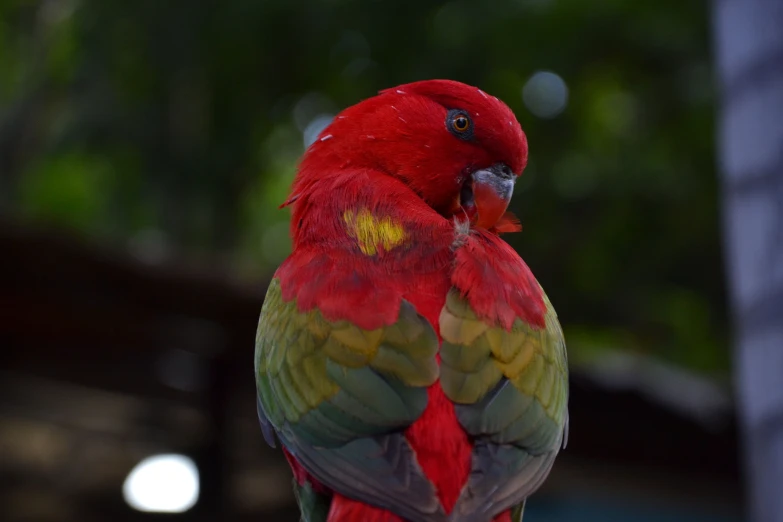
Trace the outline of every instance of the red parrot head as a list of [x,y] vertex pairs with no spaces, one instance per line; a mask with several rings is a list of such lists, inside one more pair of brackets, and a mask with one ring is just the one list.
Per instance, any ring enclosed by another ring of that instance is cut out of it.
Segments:
[[297,185],[313,183],[316,179],[307,179],[329,169],[375,169],[403,181],[431,207],[444,216],[467,215],[475,226],[507,232],[513,228],[502,220],[511,197],[515,181],[526,165],[528,149],[526,137],[513,113],[505,103],[475,87],[448,80],[431,80],[412,83],[389,89],[342,111],[308,150],[303,159],[292,200],[296,198]]

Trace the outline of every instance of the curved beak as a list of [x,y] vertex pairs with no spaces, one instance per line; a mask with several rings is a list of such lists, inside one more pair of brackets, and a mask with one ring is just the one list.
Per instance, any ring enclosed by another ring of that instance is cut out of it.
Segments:
[[470,213],[475,215],[475,225],[486,229],[490,229],[497,224],[506,211],[513,193],[516,177],[509,167],[501,162],[489,168],[478,170],[472,173],[469,186],[463,188],[462,203]]

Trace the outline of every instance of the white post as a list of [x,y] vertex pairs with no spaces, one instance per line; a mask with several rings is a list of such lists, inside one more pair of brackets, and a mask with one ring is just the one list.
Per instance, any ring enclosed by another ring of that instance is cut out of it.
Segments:
[[723,176],[725,249],[735,330],[735,380],[742,433],[749,509],[753,522],[783,522],[783,0],[713,0],[716,56],[721,93],[718,151]]

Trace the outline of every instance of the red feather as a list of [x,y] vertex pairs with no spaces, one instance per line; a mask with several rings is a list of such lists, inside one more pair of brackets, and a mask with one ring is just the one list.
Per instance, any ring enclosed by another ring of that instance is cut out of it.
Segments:
[[436,487],[442,505],[447,513],[452,510],[469,475],[472,449],[472,445],[467,435],[458,422],[453,404],[446,397],[439,383],[435,383],[428,390],[429,402],[423,414],[406,432],[406,437],[416,452],[417,459],[425,474]]
[[544,328],[546,308],[543,297],[543,292],[526,264],[510,246],[496,235],[482,229],[475,229],[462,236],[463,247],[456,251],[456,260],[452,277],[455,286],[461,290],[463,297],[467,298],[476,314],[482,319],[510,330],[514,321],[518,317],[535,326]]
[[510,233],[519,232],[522,230],[522,226],[519,220],[514,214],[510,212],[506,212],[501,218],[495,226],[492,231],[499,234],[506,233]]

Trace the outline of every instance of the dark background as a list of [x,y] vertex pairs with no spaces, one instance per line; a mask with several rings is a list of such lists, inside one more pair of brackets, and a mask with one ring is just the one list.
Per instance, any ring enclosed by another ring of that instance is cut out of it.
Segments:
[[289,250],[286,210],[280,210],[304,147],[336,112],[389,86],[427,78],[460,79],[501,98],[515,111],[530,142],[530,161],[511,203],[525,230],[509,239],[545,287],[563,322],[573,375],[571,441],[543,489],[530,501],[526,520],[742,521],[743,491],[731,379],[731,332],[722,255],[716,137],[718,92],[712,47],[711,4],[703,1],[457,0],[451,2],[328,0],[305,2],[241,0],[214,1],[4,0],[0,4],[0,265],[0,519],[11,521],[154,520],[161,516],[132,511],[122,499],[122,481],[140,459],[158,453],[184,453],[195,460],[200,474],[200,499],[192,511],[165,519],[296,521],[288,471],[279,452],[265,447],[255,416],[252,364],[254,330],[268,279]]

